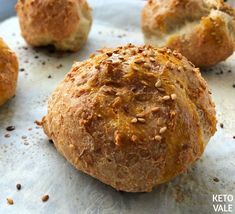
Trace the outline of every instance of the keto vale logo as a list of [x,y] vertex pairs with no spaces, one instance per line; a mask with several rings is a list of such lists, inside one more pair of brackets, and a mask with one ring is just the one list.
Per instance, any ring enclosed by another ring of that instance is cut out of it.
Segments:
[[233,203],[234,198],[232,194],[213,194],[212,198],[213,202],[213,208],[214,212],[219,213],[233,213],[234,209],[233,211]]

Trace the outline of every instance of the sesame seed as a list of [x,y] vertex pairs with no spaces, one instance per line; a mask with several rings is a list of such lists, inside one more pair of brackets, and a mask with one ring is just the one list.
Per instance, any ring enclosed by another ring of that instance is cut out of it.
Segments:
[[156,60],[152,57],[150,57],[150,62],[155,62]]
[[145,69],[150,69],[151,67],[148,63],[144,63],[143,66]]
[[155,84],[156,89],[157,88],[161,87],[162,84],[161,81],[162,80],[158,80]]
[[160,134],[164,133],[167,129],[166,125],[165,127],[162,127],[159,132]]
[[167,49],[166,53],[169,54],[171,54],[173,52],[169,49]]
[[9,198],[7,198],[7,202],[9,205],[13,205],[14,203],[13,199]]
[[120,60],[124,60],[124,57],[119,56],[118,59]]
[[145,62],[144,60],[140,59],[134,62],[136,64],[141,64]]
[[138,139],[136,135],[132,135],[131,140],[134,142]]
[[69,148],[74,148],[74,145],[73,144],[69,144]]
[[155,140],[160,141],[161,141],[162,137],[160,135],[156,135],[154,138]]
[[178,97],[177,96],[176,94],[171,94],[171,99],[174,100]]
[[146,81],[142,80],[140,82],[144,85],[148,86],[149,85]]
[[138,121],[142,123],[145,123],[147,121],[143,118],[138,118]]
[[155,112],[159,111],[160,107],[154,107],[150,110],[153,112]]
[[112,52],[107,52],[106,55],[110,57],[111,55],[112,57]]
[[21,186],[22,188],[21,184],[17,184],[16,186],[17,190],[21,190]]
[[165,92],[165,89],[163,88],[157,88],[157,90],[161,92]]
[[131,123],[137,123],[138,119],[137,121],[137,118],[133,118],[131,121]]
[[44,202],[45,202],[49,200],[49,195],[45,195],[40,199]]
[[170,99],[170,96],[166,95],[167,96],[163,96],[162,99],[165,100],[165,101]]

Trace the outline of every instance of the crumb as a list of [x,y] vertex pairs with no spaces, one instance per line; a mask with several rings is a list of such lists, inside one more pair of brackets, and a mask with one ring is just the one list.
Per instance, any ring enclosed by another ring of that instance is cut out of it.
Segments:
[[228,69],[228,73],[231,73],[233,71],[229,70]]
[[21,68],[20,71],[21,72],[25,71],[25,69],[23,68]]
[[52,78],[52,76],[50,75],[48,75],[48,79]]
[[224,124],[222,123],[220,123],[220,127],[223,129],[224,128]]
[[36,56],[33,57],[36,59],[38,59],[40,57],[36,55]]
[[22,139],[27,139],[27,136],[22,136]]
[[214,177],[213,180],[215,182],[219,182],[219,179],[216,177]]
[[49,199],[49,195],[45,195],[40,199],[44,202],[47,202]]
[[235,84],[233,84],[232,87],[235,88]]

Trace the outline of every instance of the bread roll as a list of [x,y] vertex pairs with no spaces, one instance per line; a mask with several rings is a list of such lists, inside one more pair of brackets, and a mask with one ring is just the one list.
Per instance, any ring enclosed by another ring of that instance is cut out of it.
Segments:
[[17,12],[19,19],[22,34],[26,41],[31,45],[36,47],[41,46],[53,45],[56,49],[64,51],[76,51],[80,49],[82,45],[86,42],[91,25],[92,21],[91,10],[88,5],[86,0],[18,0],[16,7]]
[[6,45],[2,39],[1,37],[0,39],[0,106],[2,105],[12,97],[15,95],[18,75],[18,61],[16,56],[14,52]]
[[235,13],[232,8],[221,0],[149,0],[142,12],[142,28],[145,38],[146,44],[151,44],[158,47],[162,46],[166,46],[174,50],[174,49],[180,52],[197,66],[200,67],[210,67],[226,59],[233,53],[235,45]]
[[102,49],[100,54],[82,62],[75,63],[70,71],[54,92],[49,100],[48,112],[41,123],[45,132],[54,143],[58,151],[71,163],[78,169],[119,190],[130,192],[150,192],[154,186],[168,181],[178,174],[183,172],[201,156],[210,137],[215,133],[216,125],[215,110],[207,84],[201,76],[199,69],[195,68],[187,59],[177,52],[173,52],[169,49],[157,49],[150,46],[138,47],[127,45],[127,46],[110,49]]

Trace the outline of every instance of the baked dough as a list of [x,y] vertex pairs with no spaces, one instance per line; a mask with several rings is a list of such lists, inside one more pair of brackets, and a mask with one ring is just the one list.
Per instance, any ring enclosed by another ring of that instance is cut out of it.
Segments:
[[78,169],[119,190],[130,192],[150,192],[154,186],[168,181],[183,171],[201,156],[210,137],[215,133],[216,125],[215,110],[207,84],[201,76],[199,69],[195,68],[187,59],[177,52],[165,48],[157,49],[150,46],[136,47],[130,44],[126,46],[112,49],[102,49],[100,54],[92,57],[86,61],[75,63],[70,71],[54,92],[49,100],[48,113],[42,120],[41,124],[45,132],[54,143],[59,152]]
[[22,33],[23,36],[28,43],[33,46],[42,46],[53,45],[56,49],[64,51],[76,51],[80,49],[82,45],[86,42],[90,29],[92,22],[91,10],[88,5],[86,0],[18,0],[16,7]]
[[14,52],[6,45],[2,39],[1,37],[0,39],[0,106],[2,105],[12,97],[15,95],[18,75],[18,61],[16,56]]
[[197,66],[200,67],[210,67],[226,59],[233,53],[235,45],[235,12],[229,5],[223,2],[223,0],[149,0],[142,12],[142,28],[145,38],[146,44],[151,44],[157,46],[166,46],[172,49],[179,51]]

